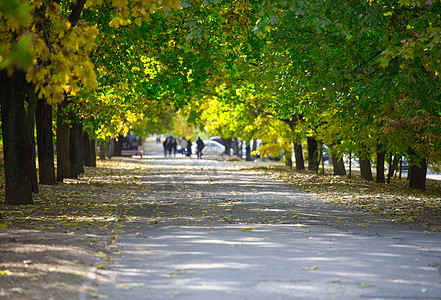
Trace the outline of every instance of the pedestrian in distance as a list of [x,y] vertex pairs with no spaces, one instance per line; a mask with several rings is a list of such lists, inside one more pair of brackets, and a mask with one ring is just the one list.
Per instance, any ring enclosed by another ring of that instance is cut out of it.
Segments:
[[177,139],[173,137],[172,144],[172,148],[173,156],[176,157],[177,149]]
[[200,159],[202,158],[202,151],[205,146],[204,142],[199,138],[201,137],[198,137],[196,141],[197,150],[196,155],[197,153],[197,158]]
[[183,137],[180,142],[181,147],[182,151],[182,155],[185,156],[187,152],[187,147],[188,143],[185,137]]
[[164,157],[167,157],[168,150],[168,146],[169,138],[166,138],[164,142],[163,143],[164,153]]
[[187,152],[186,156],[189,157],[191,157],[192,153],[192,148],[191,150],[192,143],[190,138],[188,141],[187,148]]
[[172,156],[173,146],[173,138],[171,135],[168,139],[167,148],[168,152],[168,156],[170,157]]

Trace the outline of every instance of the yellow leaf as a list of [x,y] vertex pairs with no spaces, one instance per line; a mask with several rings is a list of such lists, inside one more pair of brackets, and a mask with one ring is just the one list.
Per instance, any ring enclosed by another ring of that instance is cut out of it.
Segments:
[[253,229],[251,226],[250,228],[245,228],[241,230],[243,231],[253,231]]
[[107,269],[107,266],[105,266],[100,264],[95,266],[97,267],[95,268],[100,269]]

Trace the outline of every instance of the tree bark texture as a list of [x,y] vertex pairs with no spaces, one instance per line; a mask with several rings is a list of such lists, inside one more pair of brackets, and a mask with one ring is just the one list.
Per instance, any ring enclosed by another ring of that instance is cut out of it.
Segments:
[[290,149],[286,149],[284,150],[285,154],[285,166],[289,168],[290,169],[292,169],[293,165],[292,156],[292,151]]
[[297,171],[306,169],[305,168],[305,165],[304,160],[302,146],[301,144],[297,144],[294,140],[294,153],[295,157],[296,169]]
[[425,190],[426,179],[427,169],[427,158],[420,158],[413,149],[409,149],[408,154],[410,155],[409,176],[409,188]]
[[223,141],[225,146],[225,155],[230,156],[231,156],[231,153],[230,148],[231,150],[232,139],[230,138],[226,139],[222,138]]
[[331,158],[333,166],[333,175],[338,176],[345,176],[346,174],[346,172],[344,162],[342,158],[337,158],[336,156],[332,155],[331,154]]
[[362,180],[373,181],[373,177],[371,168],[371,164],[369,158],[363,157],[365,158],[360,158],[359,165],[360,163],[361,178]]
[[236,138],[234,140],[234,155],[241,158],[241,154],[239,148],[239,140],[240,139]]
[[307,137],[308,151],[308,169],[311,170],[318,171],[319,165],[319,159],[318,144],[315,138],[311,137]]
[[122,151],[123,139],[124,139],[123,135],[119,135],[118,140],[115,140],[114,145],[114,155],[117,156],[122,156]]
[[334,147],[340,144],[340,142],[338,142],[331,145],[331,158],[333,166],[333,175],[338,176],[345,176],[346,174],[345,166],[344,164],[343,157],[339,158],[338,157],[335,153],[336,153],[336,150],[333,150]]
[[37,138],[38,153],[39,169],[39,176],[40,184],[52,185],[56,184],[54,160],[53,133],[52,132],[52,106],[48,104],[45,100],[37,100],[36,118]]
[[2,125],[2,133],[4,149],[5,175],[5,204],[21,205],[24,204],[33,204],[32,193],[32,147],[30,141],[30,134],[26,120],[26,112],[24,106],[24,101],[27,90],[26,89],[27,83],[23,72],[16,70],[12,76],[8,77],[7,71],[0,71],[0,98]]
[[106,146],[107,148],[106,142],[102,142],[101,144],[100,142],[99,156],[101,160],[105,160],[106,158]]
[[91,165],[90,146],[91,146],[89,136],[87,132],[83,132],[82,138],[83,140],[83,148],[84,164],[85,166],[90,167]]
[[83,163],[83,151],[82,140],[83,142],[82,133],[82,127],[78,120],[74,116],[70,119],[72,120],[70,129],[69,140],[69,156],[71,168],[70,178],[78,178],[78,175],[84,172]]
[[26,98],[28,103],[27,110],[27,116],[28,130],[29,134],[28,136],[31,147],[31,180],[32,192],[37,193],[39,192],[38,187],[38,183],[36,163],[36,149],[35,134],[34,136],[35,130],[35,117],[37,102],[37,98],[33,97],[34,93],[32,93],[29,84],[28,91]]
[[248,141],[246,141],[246,145],[245,150],[246,154],[245,155],[246,158],[244,159],[247,161],[252,161],[251,152],[250,142]]
[[57,181],[63,182],[64,178],[69,178],[71,173],[71,169],[69,153],[69,147],[70,133],[69,124],[67,123],[67,119],[66,114],[64,110],[67,105],[67,101],[66,100],[60,104],[59,104],[57,112],[57,174]]
[[389,161],[389,168],[387,178],[387,182],[389,185],[391,177],[393,177],[395,172],[398,168],[398,165],[399,159],[396,155],[394,158],[391,153]]
[[385,183],[385,176],[384,174],[385,170],[384,165],[385,161],[386,151],[379,149],[378,149],[376,154],[377,158],[376,171],[377,176],[376,177],[376,182],[379,183]]
[[97,152],[96,139],[91,139],[93,140],[89,140],[90,147],[89,145],[90,152],[89,154],[90,156],[90,167],[95,167],[98,165],[96,164]]

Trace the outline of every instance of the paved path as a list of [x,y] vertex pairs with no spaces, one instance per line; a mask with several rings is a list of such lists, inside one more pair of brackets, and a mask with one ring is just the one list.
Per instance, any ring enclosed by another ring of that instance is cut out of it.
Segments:
[[188,159],[157,159],[143,160],[152,168],[139,178],[139,186],[145,188],[131,192],[134,200],[122,207],[121,214],[128,217],[113,246],[109,270],[100,270],[96,281],[99,296],[109,299],[251,299],[441,299],[441,233],[426,234],[423,229],[395,223],[323,202],[280,181],[266,179],[255,171],[231,166],[215,161]]

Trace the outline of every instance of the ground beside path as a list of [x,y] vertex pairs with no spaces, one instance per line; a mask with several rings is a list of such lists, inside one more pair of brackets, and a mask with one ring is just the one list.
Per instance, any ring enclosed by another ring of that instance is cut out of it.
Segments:
[[267,179],[262,171],[216,161],[180,159],[179,164],[171,158],[149,160],[149,171],[138,178],[138,185],[146,188],[138,191],[134,190],[132,200],[120,207],[117,233],[103,262],[104,266],[98,272],[90,298],[126,299],[441,299],[441,233],[429,232],[419,225],[399,223],[366,214],[346,206],[327,202],[309,193],[302,192],[280,180]]

